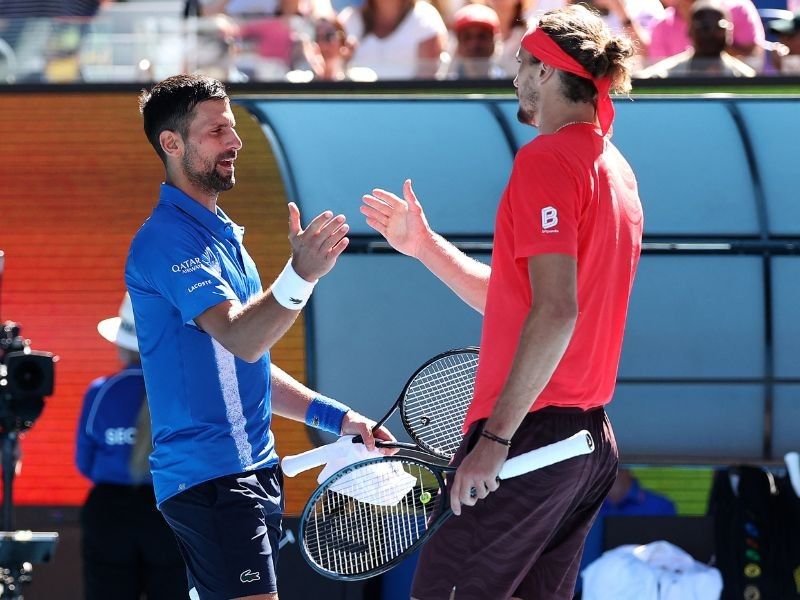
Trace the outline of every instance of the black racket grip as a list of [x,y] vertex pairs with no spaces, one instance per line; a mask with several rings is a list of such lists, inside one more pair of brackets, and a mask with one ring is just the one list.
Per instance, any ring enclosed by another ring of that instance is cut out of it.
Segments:
[[[376,447],[381,448],[404,449],[419,450],[418,446],[412,443],[393,441],[387,441],[376,439],[375,441]],[[352,443],[363,443],[363,439],[361,435],[357,435],[352,438]]]

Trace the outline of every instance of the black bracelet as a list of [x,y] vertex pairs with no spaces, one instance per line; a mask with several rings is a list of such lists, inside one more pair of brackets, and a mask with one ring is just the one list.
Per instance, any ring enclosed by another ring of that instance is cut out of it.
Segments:
[[502,438],[485,430],[481,431],[481,436],[482,436],[493,441],[504,445],[511,448],[511,440]]

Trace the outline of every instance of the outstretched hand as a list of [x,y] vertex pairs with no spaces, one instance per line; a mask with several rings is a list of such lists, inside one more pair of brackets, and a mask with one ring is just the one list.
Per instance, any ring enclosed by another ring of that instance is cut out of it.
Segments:
[[412,257],[419,258],[420,249],[423,243],[433,235],[421,206],[413,190],[411,180],[405,180],[403,188],[403,198],[382,189],[374,189],[372,193],[363,196],[360,212],[365,215],[367,224],[381,234],[395,250]]
[[298,275],[309,282],[315,281],[331,270],[339,256],[349,244],[349,239],[345,236],[349,230],[349,225],[345,223],[345,216],[340,214],[334,217],[332,211],[325,211],[313,219],[304,230],[301,226],[300,213],[298,206],[293,202],[288,204],[289,214],[289,239],[292,250],[292,266]]

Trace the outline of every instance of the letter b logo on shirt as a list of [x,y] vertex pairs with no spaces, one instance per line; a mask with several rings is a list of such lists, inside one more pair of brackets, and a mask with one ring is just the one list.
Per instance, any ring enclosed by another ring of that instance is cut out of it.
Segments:
[[558,217],[556,208],[549,206],[541,209],[541,217],[542,229],[546,230],[554,228],[558,223]]

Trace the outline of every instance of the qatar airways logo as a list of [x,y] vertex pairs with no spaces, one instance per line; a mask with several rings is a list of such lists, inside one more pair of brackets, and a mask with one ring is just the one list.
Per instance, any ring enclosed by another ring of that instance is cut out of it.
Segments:
[[187,274],[191,273],[200,268],[202,265],[199,257],[193,258],[183,261],[180,263],[172,265],[171,269],[173,273],[178,273]]
[[172,273],[190,274],[199,269],[205,268],[217,274],[221,274],[221,269],[219,261],[214,253],[210,248],[206,248],[202,255],[196,257],[187,259],[171,266]]

